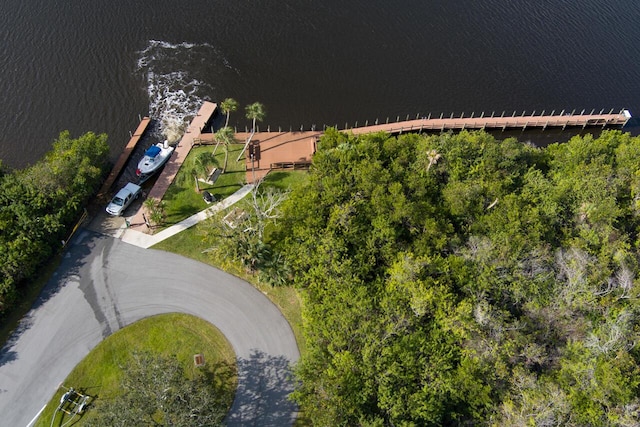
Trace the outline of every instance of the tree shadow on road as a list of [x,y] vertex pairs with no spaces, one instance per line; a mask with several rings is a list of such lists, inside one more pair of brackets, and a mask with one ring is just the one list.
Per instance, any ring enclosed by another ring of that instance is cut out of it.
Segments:
[[280,427],[294,424],[297,413],[297,405],[289,399],[289,395],[294,391],[294,383],[290,360],[284,356],[272,356],[258,350],[254,350],[249,358],[238,358],[238,387],[232,408],[226,420],[226,426],[241,426],[252,425]]
[[81,229],[80,230],[66,248],[62,256],[60,264],[45,285],[34,301],[28,312],[24,315],[0,350],[0,366],[10,362],[17,358],[16,352],[11,350],[22,334],[33,326],[34,318],[34,312],[57,294],[66,286],[75,282],[79,282],[82,270],[87,263],[87,259],[100,240],[105,239],[108,245],[110,238],[87,230]]

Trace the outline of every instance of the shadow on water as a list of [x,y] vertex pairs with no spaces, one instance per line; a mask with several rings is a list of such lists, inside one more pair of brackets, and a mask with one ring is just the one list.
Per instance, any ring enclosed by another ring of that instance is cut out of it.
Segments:
[[249,358],[239,358],[237,363],[238,373],[238,387],[232,408],[226,420],[226,426],[237,426],[254,425],[279,427],[293,424],[297,414],[297,406],[288,397],[294,389],[294,384],[290,362],[285,356],[271,356],[255,349]]

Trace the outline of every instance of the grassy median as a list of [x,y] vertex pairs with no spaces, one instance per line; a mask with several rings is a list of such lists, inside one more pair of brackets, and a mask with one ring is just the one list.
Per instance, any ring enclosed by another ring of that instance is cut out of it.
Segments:
[[[62,384],[37,422],[35,426],[48,427],[52,424],[52,418],[67,387],[71,387],[91,397],[93,404],[98,404],[100,400],[115,399],[120,394],[119,385],[122,375],[122,367],[128,363],[134,351],[147,352],[166,357],[175,357],[184,368],[185,376],[192,377],[197,369],[213,369],[220,366],[224,366],[232,370],[232,374],[225,379],[230,382],[226,388],[229,392],[226,399],[229,409],[232,403],[237,381],[234,351],[222,333],[208,322],[193,316],[174,313],[146,318],[120,330],[97,345],[74,369]],[[80,426],[91,417],[91,405],[84,416],[73,420],[68,415],[63,420],[59,411],[53,424],[57,426],[69,421],[75,426]],[[194,354],[203,354],[206,363],[204,367],[196,368],[194,362]]]

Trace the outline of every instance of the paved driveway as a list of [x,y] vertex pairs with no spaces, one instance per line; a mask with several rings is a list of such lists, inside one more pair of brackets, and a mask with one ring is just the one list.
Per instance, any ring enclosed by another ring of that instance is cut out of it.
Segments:
[[233,407],[227,421],[228,425],[279,426],[292,425],[297,407],[286,399],[292,388],[289,365],[298,360],[299,354],[291,328],[278,309],[262,294],[244,281],[201,263],[169,253],[139,248],[109,237],[82,229],[68,248],[62,264],[12,338],[0,353],[0,426],[25,427],[52,396],[58,386],[81,359],[103,339],[124,326],[150,315],[172,312],[183,312],[203,318],[218,327],[234,348],[238,362],[239,384]]

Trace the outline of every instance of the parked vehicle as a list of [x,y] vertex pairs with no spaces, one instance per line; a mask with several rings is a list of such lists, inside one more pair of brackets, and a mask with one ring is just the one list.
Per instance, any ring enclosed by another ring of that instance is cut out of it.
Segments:
[[132,201],[136,199],[142,194],[142,190],[140,186],[130,182],[126,184],[126,186],[121,189],[117,193],[106,207],[106,212],[112,215],[117,216],[122,215],[126,208],[130,205]]

